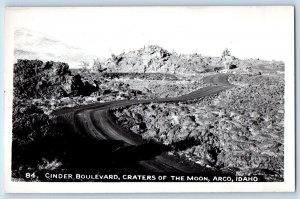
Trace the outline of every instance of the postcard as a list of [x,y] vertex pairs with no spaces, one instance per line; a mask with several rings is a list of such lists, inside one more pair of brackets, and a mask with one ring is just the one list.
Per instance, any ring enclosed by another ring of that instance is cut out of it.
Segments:
[[168,192],[291,192],[295,190],[295,113],[294,6],[191,6],[155,7],[7,7],[5,17],[5,191],[12,193],[113,193]]

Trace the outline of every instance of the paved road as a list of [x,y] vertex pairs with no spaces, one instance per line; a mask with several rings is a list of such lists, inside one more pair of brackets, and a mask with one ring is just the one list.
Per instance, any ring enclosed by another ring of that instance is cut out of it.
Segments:
[[[138,135],[128,131],[115,123],[112,117],[109,113],[109,110],[113,108],[124,107],[137,104],[144,104],[154,102],[154,103],[167,102],[177,102],[197,99],[205,96],[212,95],[233,87],[233,85],[228,82],[228,74],[217,74],[205,78],[204,82],[213,85],[207,87],[201,88],[189,94],[174,98],[169,98],[145,100],[123,100],[104,103],[98,103],[67,109],[62,109],[55,112],[54,115],[60,116],[64,123],[70,127],[76,134],[102,140],[121,140],[128,145],[133,145],[138,146],[147,143]],[[192,169],[181,165],[170,157],[164,153],[155,157],[156,158],[146,161],[140,161],[140,164],[150,170],[163,172],[190,173],[196,172]]]

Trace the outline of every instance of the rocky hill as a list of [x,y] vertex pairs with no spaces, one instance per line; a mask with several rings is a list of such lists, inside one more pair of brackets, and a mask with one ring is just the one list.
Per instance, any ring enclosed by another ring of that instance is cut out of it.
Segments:
[[[179,54],[175,52],[170,52],[157,45],[150,45],[135,51],[131,51],[127,53],[122,53],[118,55],[112,54],[112,57],[103,62],[94,65],[94,70],[102,72],[117,73],[157,73],[180,74],[193,74],[211,72],[217,71],[225,69],[226,70],[235,69],[252,72],[250,68],[254,70],[267,69],[274,70],[284,70],[284,62],[269,61],[265,61],[257,59],[253,59],[241,60],[229,54],[221,57],[210,57],[195,53],[196,54]],[[260,68],[260,66],[264,66],[264,68]]]
[[138,50],[120,54],[121,55],[114,55],[101,65],[102,68],[107,68],[106,72],[139,73],[167,73],[176,74],[180,73],[191,74],[204,72],[207,68],[221,65],[220,64],[220,58],[202,57],[204,56],[196,54],[190,55],[182,55],[175,53],[171,53],[164,49],[156,45],[150,45]]

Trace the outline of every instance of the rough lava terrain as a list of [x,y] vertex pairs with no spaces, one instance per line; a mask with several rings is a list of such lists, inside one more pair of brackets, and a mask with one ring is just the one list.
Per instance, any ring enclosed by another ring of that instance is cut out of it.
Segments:
[[[49,151],[45,147],[45,154],[29,163],[20,161],[13,167],[20,172],[25,167],[54,170],[61,168],[65,169],[72,164],[78,166],[84,162],[89,162],[91,166],[107,165],[107,168],[114,168],[107,162],[115,162],[119,158],[119,167],[128,162],[125,157],[136,157],[129,155],[139,150],[138,159],[129,160],[138,163],[138,168],[155,169],[163,171],[188,170],[188,166],[203,172],[228,173],[241,176],[260,175],[268,181],[283,181],[284,167],[284,63],[280,61],[268,61],[256,59],[240,59],[233,56],[226,49],[220,57],[209,57],[198,54],[186,55],[169,52],[158,46],[152,45],[131,52],[115,55],[104,61],[94,60],[94,68],[70,69],[68,63],[22,59],[16,62],[14,68],[14,111],[16,120],[14,120],[14,138],[19,144],[16,148],[28,148],[29,153],[37,144],[43,146],[40,137],[64,137],[62,130],[54,127],[58,122],[75,134],[80,136],[67,145],[68,140],[62,140],[60,149],[58,141],[56,149],[57,157],[48,157]],[[74,148],[73,143],[83,143],[86,138],[92,139],[83,144],[86,148]],[[101,147],[103,158],[95,160],[95,152],[100,150],[96,147]],[[21,157],[22,150],[16,150],[16,157]],[[156,155],[147,153],[157,147]],[[66,145],[70,147],[67,152],[63,150]],[[105,140],[115,141],[107,144]],[[37,122],[42,119],[41,126]],[[70,153],[74,155],[65,156]],[[65,159],[72,157],[76,159]]]

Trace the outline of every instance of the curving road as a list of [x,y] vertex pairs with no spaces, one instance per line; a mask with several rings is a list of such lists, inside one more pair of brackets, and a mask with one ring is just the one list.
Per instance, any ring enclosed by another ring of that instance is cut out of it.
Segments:
[[[228,74],[217,74],[203,78],[205,83],[211,84],[211,86],[205,87],[183,96],[172,98],[141,100],[123,100],[104,103],[96,103],[73,108],[59,110],[54,112],[54,115],[59,116],[60,120],[70,128],[71,128],[73,132],[79,135],[101,140],[121,140],[129,146],[133,145],[136,146],[140,146],[147,143],[138,135],[128,131],[115,123],[109,112],[110,109],[115,108],[124,107],[137,104],[145,104],[153,102],[155,103],[164,102],[176,102],[192,100],[207,96],[212,95],[233,87],[233,85],[228,82]],[[139,161],[140,165],[151,171],[162,172],[191,173],[195,172],[195,169],[183,165],[178,163],[178,160],[174,160],[165,153],[162,153],[149,160]]]

